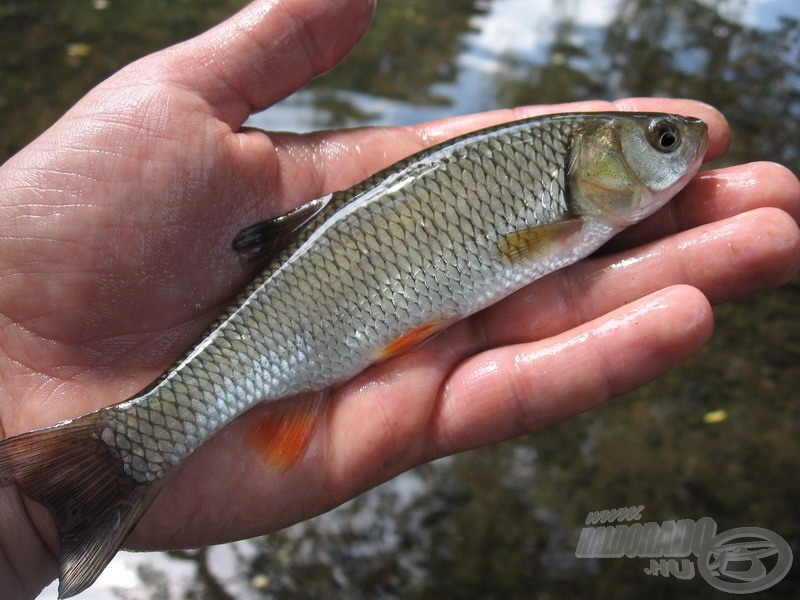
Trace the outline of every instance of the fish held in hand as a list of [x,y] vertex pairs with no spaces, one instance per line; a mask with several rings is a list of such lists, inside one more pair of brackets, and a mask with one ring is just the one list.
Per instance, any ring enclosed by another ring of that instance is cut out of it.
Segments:
[[454,321],[479,311],[535,280],[591,254],[617,232],[655,212],[689,181],[701,164],[707,145],[707,127],[701,120],[673,115],[634,113],[579,113],[539,117],[505,124],[461,136],[403,160],[351,188],[309,202],[285,215],[244,229],[232,243],[244,260],[265,260],[266,268],[208,329],[198,342],[154,383],[128,400],[46,429],[0,441],[0,485],[15,483],[23,493],[51,510],[60,534],[60,596],[79,594],[97,578],[178,465],[213,434],[255,404],[300,395],[277,405],[273,417],[256,435],[269,441],[261,450],[278,469],[289,469],[304,453],[325,403],[326,390],[347,380],[375,362],[403,352]]

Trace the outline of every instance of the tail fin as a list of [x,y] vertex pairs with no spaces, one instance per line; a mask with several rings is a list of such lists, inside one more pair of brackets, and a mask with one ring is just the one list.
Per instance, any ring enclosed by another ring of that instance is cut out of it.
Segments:
[[0,442],[0,486],[15,482],[24,494],[46,506],[53,514],[60,536],[60,572],[59,597],[64,598],[77,594],[91,585],[114,556],[122,543],[163,487],[163,479],[141,484],[125,473],[121,460],[111,448],[100,439],[101,426],[99,413],[92,414],[45,429],[16,436]]

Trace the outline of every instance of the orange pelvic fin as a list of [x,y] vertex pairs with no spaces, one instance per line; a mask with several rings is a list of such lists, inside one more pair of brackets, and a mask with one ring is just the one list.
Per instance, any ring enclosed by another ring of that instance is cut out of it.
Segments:
[[419,345],[446,327],[450,323],[445,320],[437,320],[425,324],[401,335],[379,351],[376,357],[377,361],[385,360],[408,351]]
[[306,452],[317,428],[319,422],[327,405],[328,390],[306,394],[277,402],[265,416],[259,418],[249,426],[246,435],[247,443],[258,452],[262,460],[280,472],[284,472],[291,468]]

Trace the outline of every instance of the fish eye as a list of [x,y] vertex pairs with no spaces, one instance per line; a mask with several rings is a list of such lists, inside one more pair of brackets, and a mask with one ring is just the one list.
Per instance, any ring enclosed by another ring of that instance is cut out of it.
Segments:
[[666,119],[659,119],[651,122],[648,133],[649,141],[653,148],[663,153],[673,153],[680,145],[681,140],[680,131],[674,123]]

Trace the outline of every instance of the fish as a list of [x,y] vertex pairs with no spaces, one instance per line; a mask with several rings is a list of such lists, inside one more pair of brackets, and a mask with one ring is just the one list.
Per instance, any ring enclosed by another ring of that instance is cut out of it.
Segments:
[[0,485],[16,484],[23,494],[50,509],[60,535],[59,597],[66,598],[81,592],[94,582],[181,463],[221,428],[258,403],[275,402],[275,420],[259,434],[269,438],[263,455],[278,470],[290,469],[306,451],[331,389],[350,379],[370,365],[403,353],[455,322],[485,308],[538,279],[590,255],[620,231],[659,210],[696,174],[708,146],[707,125],[698,118],[658,113],[607,112],[555,114],[506,123],[457,137],[404,159],[348,189],[308,201],[284,215],[244,228],[231,243],[243,261],[260,261],[264,268],[194,344],[152,384],[124,401],[46,428],[0,441]]

